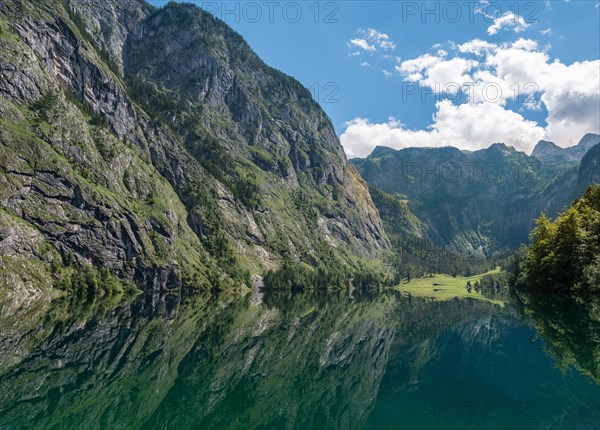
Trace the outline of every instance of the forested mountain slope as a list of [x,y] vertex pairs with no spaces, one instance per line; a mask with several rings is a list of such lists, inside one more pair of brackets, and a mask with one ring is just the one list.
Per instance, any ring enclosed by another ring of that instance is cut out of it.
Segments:
[[[581,162],[546,163],[503,144],[495,144],[486,149],[469,152],[450,147],[436,148],[409,148],[400,150],[378,147],[368,158],[352,160],[371,188],[379,189],[401,202],[421,221],[419,231],[422,236],[437,244],[460,252],[482,257],[516,249],[521,244],[527,242],[529,233],[534,226],[534,221],[543,212],[552,217],[568,206],[576,197],[580,197],[588,186],[598,181],[600,174],[597,159],[598,145],[591,148]],[[599,135],[587,134],[575,149],[585,147],[599,139]]]

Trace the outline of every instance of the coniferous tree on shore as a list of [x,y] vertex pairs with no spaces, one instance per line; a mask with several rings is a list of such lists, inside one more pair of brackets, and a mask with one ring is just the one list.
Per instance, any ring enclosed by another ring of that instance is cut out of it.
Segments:
[[528,250],[525,258],[520,265],[521,272],[518,277],[516,282],[518,286],[534,291],[577,292],[576,291],[600,293],[600,185],[596,185],[589,188],[582,198],[574,202],[570,208],[559,215],[554,223],[543,214],[538,220],[537,225],[531,234],[532,243]]

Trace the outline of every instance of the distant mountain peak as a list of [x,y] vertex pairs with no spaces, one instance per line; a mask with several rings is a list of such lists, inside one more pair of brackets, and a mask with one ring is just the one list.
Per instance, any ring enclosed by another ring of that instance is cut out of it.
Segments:
[[374,149],[369,156],[371,158],[376,158],[380,157],[397,152],[397,150],[389,147],[377,145]]
[[498,150],[502,152],[507,151],[508,151],[515,148],[509,147],[504,143],[500,142],[489,145],[491,146],[487,149],[490,150]]
[[577,145],[571,147],[563,148],[557,145],[553,142],[542,140],[538,142],[531,155],[539,160],[543,163],[548,164],[570,163],[580,162],[583,157],[592,147],[600,142],[600,135],[592,133],[588,133],[582,137],[582,138]]
[[581,142],[587,139],[593,138],[598,139],[600,138],[600,135],[595,133],[586,133],[581,140],[580,143],[581,145]]
[[535,148],[534,147],[534,152],[543,148],[555,148],[560,149],[560,147],[556,144],[553,142],[545,140],[540,140],[537,144]]
[[[579,142],[574,148],[579,148],[583,151],[583,155],[588,152],[591,148],[600,142],[600,135],[593,133],[586,133]],[[571,148],[566,148],[569,149]]]

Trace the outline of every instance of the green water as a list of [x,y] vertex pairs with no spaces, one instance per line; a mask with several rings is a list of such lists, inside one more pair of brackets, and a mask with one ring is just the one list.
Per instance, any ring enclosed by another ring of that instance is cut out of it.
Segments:
[[514,300],[503,309],[482,301],[467,300],[439,303],[402,297],[394,293],[322,295],[308,293],[296,295],[280,294],[246,297],[140,297],[126,304],[97,303],[85,306],[62,301],[33,309],[3,308],[0,318],[0,429],[385,429],[515,429],[600,429],[600,301],[596,298],[577,300],[553,296]]

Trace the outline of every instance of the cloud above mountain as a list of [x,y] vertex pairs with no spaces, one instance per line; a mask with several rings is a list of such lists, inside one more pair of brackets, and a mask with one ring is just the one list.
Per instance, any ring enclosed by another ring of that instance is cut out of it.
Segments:
[[470,150],[475,150],[496,142],[502,142],[530,152],[536,143],[545,136],[544,129],[533,122],[526,120],[519,114],[490,103],[456,105],[448,100],[436,102],[436,109],[431,126],[425,130],[410,130],[393,117],[384,123],[371,123],[368,119],[357,118],[347,123],[347,128],[340,138],[349,157],[365,157],[377,146],[384,146],[398,149],[408,147],[429,147],[452,146]]
[[[424,130],[410,130],[394,119],[377,125],[364,118],[357,118],[347,123],[341,140],[349,156],[358,157],[367,156],[377,144],[399,149],[410,146],[455,146],[465,149],[477,149],[495,142],[503,142],[529,153],[540,139],[552,140],[561,146],[574,145],[587,132],[600,133],[600,60],[564,63],[549,56],[547,47],[540,47],[535,40],[521,38],[513,42],[495,43],[475,38],[460,44],[450,43],[449,52],[438,47],[436,53],[425,53],[417,57],[397,62],[394,75],[412,86],[413,97],[405,95],[407,103],[422,103],[421,94],[414,94],[414,87],[438,96],[431,124]],[[546,114],[544,125],[528,119],[528,112],[542,112]],[[504,21],[498,21],[496,32],[502,27]]]

